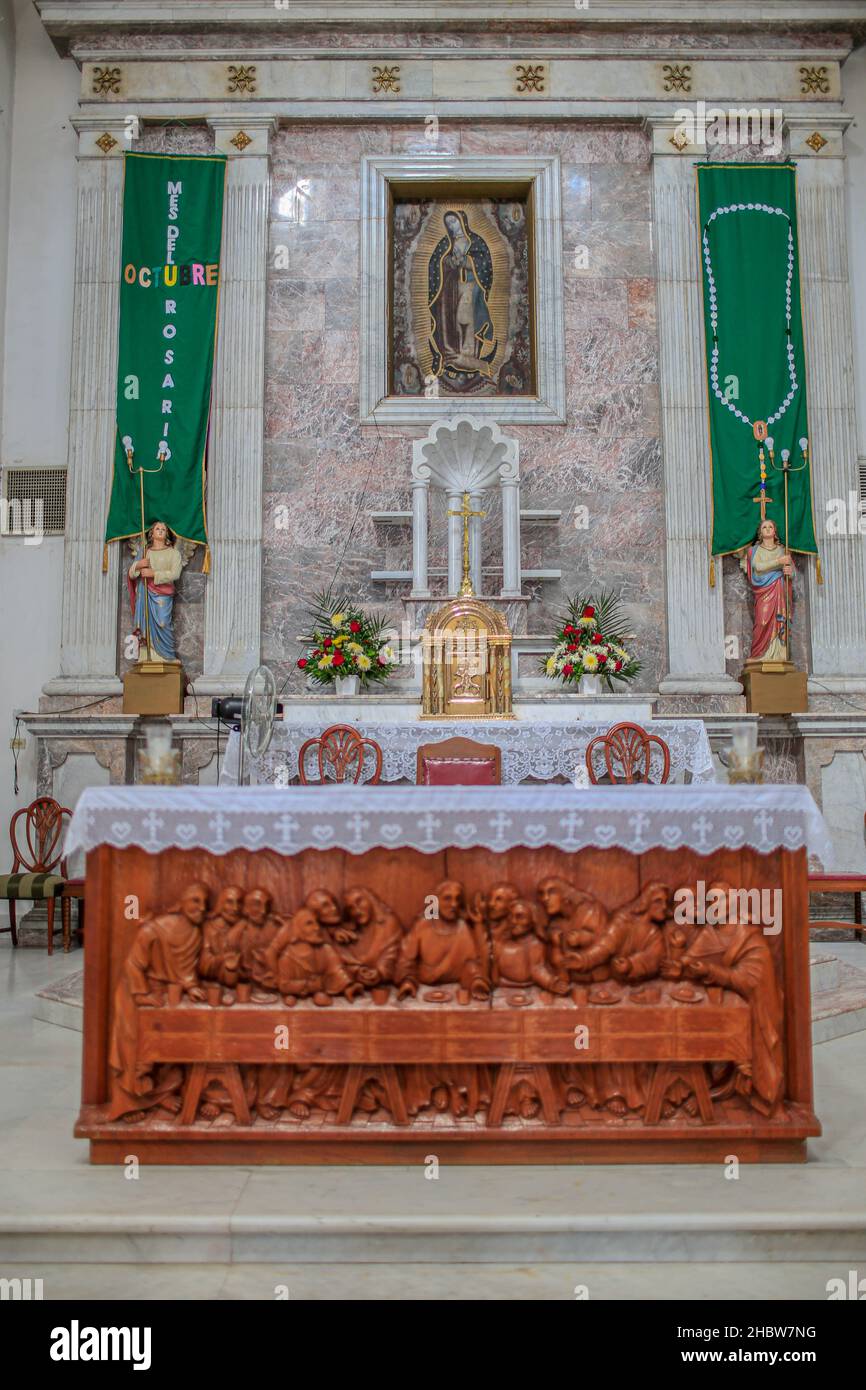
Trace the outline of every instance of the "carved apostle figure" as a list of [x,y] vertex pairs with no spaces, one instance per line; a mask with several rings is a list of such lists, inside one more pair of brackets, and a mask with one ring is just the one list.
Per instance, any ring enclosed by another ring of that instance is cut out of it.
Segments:
[[324,1007],[331,1004],[333,995],[344,994],[350,999],[362,992],[363,986],[355,982],[343,963],[336,948],[326,937],[324,927],[337,927],[341,921],[340,909],[334,897],[326,890],[314,890],[307,897],[303,906],[281,928],[265,951],[266,974],[265,982],[269,984],[273,981],[287,1004],[293,1004],[297,998],[312,997],[314,1004]]
[[112,1074],[112,1091],[109,1118],[141,1112],[158,1105],[174,1113],[179,1109],[183,1073],[180,1067],[163,1067],[154,1071],[153,1063],[142,1063],[138,1056],[138,1012],[140,1007],[164,1003],[168,984],[178,984],[191,1000],[201,1002],[205,997],[197,972],[202,943],[201,927],[208,909],[208,890],[203,883],[193,882],[185,890],[179,903],[168,912],[144,922],[139,928],[123,966],[116,990],[109,1064]]
[[571,954],[570,967],[584,974],[597,969],[606,969],[618,980],[631,983],[656,977],[664,955],[665,945],[662,929],[669,915],[670,895],[666,885],[657,881],[649,884],[635,900],[614,912],[593,944]]
[[484,998],[490,991],[483,965],[485,946],[467,920],[463,887],[458,881],[446,880],[438,885],[434,893],[438,903],[438,916],[430,918],[423,915],[418,917],[402,941],[395,975],[399,997],[414,996],[419,985],[457,984],[469,996]]
[[540,917],[534,903],[518,898],[511,906],[508,918],[508,935],[500,935],[493,945],[493,984],[512,987],[535,985],[549,993],[564,994],[568,989],[568,980],[564,975],[558,976],[547,962],[545,947],[537,934],[541,926]]
[[390,907],[364,886],[349,889],[344,898],[345,918],[339,925],[329,930],[346,968],[355,979],[367,987],[374,987],[393,980],[403,932],[400,921]]
[[[783,1010],[772,953],[759,925],[747,921],[704,928],[701,937],[715,938],[718,944],[718,954],[698,955],[702,947],[699,937],[695,939],[682,961],[685,973],[693,979],[734,991],[748,1002],[751,1014],[752,1054],[751,1065],[739,1066],[735,1089],[749,1097],[751,1104],[763,1114],[772,1115],[782,1096],[784,1080],[784,1057],[782,1037]],[[707,893],[722,892],[726,903],[733,901],[730,885],[717,881],[709,886]],[[750,915],[747,907],[743,915]]]
[[556,975],[567,974],[573,984],[607,977],[606,971],[585,970],[577,953],[595,944],[608,924],[608,915],[602,904],[590,894],[577,888],[565,879],[553,876],[541,880],[536,891],[548,918],[546,932],[549,962]]
[[240,919],[244,892],[238,885],[228,885],[219,893],[214,913],[206,919],[202,933],[202,944],[198,970],[201,977],[232,987],[237,983],[241,958],[239,949],[231,944],[231,933]]
[[229,935],[229,947],[240,954],[239,978],[262,986],[264,980],[266,951],[283,925],[282,919],[271,912],[271,897],[263,888],[253,888],[244,895],[242,909],[242,917]]

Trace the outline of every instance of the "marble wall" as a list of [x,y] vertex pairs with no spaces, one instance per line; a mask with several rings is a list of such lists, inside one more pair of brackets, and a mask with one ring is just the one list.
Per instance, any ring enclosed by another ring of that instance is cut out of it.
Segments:
[[[562,570],[561,583],[530,582],[529,631],[546,633],[574,590],[606,584],[622,592],[634,627],[635,647],[645,662],[640,686],[653,689],[664,671],[664,531],[648,142],[636,127],[544,122],[527,125],[441,121],[438,148],[455,154],[558,154],[562,160],[568,425],[556,427],[513,427],[521,445],[522,507],[562,510],[561,524],[525,527],[523,566]],[[420,122],[283,126],[274,140],[265,414],[263,658],[283,678],[293,670],[306,595],[334,580],[402,621],[401,597],[411,586],[371,583],[370,570],[410,568],[410,530],[373,525],[369,511],[409,509],[410,439],[424,430],[361,427],[358,421],[359,199],[361,155],[431,152]],[[437,564],[436,535],[431,537],[431,562]],[[489,573],[489,588],[498,592],[497,575]],[[490,564],[502,562],[493,549]]]

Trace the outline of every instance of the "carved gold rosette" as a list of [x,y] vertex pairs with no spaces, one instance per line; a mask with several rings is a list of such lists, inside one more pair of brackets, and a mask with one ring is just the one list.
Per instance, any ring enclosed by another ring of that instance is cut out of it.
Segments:
[[428,617],[422,635],[423,677],[422,694],[423,717],[468,719],[513,718],[511,678],[511,634],[503,615],[479,599],[463,597],[450,601]]

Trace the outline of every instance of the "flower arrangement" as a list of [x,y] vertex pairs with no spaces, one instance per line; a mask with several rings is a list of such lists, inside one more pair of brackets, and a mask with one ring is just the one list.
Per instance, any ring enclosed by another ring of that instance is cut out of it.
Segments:
[[308,615],[310,625],[308,633],[300,639],[307,650],[297,661],[297,667],[320,685],[329,685],[341,678],[359,676],[363,685],[384,682],[392,672],[397,661],[396,653],[386,639],[387,621],[381,614],[367,614],[353,601],[344,595],[334,595],[330,588],[314,597]]
[[607,689],[613,691],[613,681],[627,682],[635,678],[641,669],[641,663],[628,652],[624,644],[632,636],[625,631],[625,616],[619,598],[605,589],[596,602],[590,594],[577,596],[570,601],[568,614],[558,620],[556,645],[550,654],[542,658],[542,668],[548,677],[576,685],[584,675],[600,677]]

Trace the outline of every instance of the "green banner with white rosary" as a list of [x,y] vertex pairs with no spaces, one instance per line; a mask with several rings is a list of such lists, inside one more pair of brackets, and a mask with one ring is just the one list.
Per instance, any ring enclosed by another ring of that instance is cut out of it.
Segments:
[[181,538],[207,546],[204,474],[216,331],[226,158],[222,156],[173,156],[130,153],[125,156],[115,452],[111,497],[105,536],[106,543],[138,534],[161,521]]
[[791,551],[817,553],[814,525],[797,231],[796,170],[793,164],[706,164],[697,166],[698,218],[702,272],[712,490],[712,555],[731,553],[755,541],[762,519],[773,521],[782,544]]

